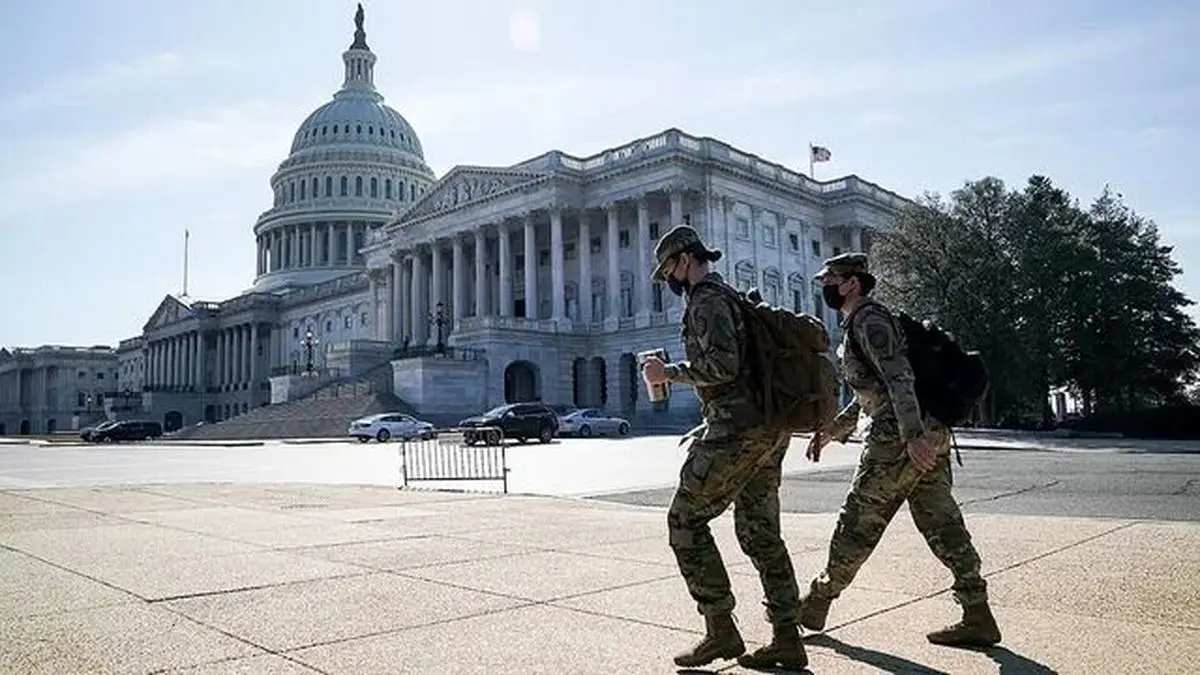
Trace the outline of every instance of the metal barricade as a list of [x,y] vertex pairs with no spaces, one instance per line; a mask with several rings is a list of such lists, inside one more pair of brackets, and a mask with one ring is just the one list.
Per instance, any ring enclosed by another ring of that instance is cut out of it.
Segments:
[[402,487],[408,487],[411,482],[500,481],[505,495],[508,491],[508,466],[503,431],[495,426],[465,429],[458,428],[438,430],[436,437],[428,440],[406,440],[399,443]]

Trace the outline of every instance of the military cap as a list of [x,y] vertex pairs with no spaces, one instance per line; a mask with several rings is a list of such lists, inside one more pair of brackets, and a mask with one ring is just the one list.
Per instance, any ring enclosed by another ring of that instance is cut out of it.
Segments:
[[656,267],[651,277],[654,281],[664,281],[666,277],[666,267],[669,260],[681,252],[705,251],[711,254],[716,254],[713,259],[720,258],[720,251],[707,248],[697,231],[692,226],[680,224],[674,227],[661,236],[655,246],[654,253],[656,261]]
[[825,260],[822,269],[813,277],[818,281],[829,275],[845,277],[859,274],[874,278],[869,269],[869,259],[865,253],[857,252],[847,252]]

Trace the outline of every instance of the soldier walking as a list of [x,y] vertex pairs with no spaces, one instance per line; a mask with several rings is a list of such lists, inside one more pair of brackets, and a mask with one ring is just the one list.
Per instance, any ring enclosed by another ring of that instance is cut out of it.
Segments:
[[[779,488],[782,462],[790,441],[790,434],[767,428],[747,382],[746,328],[732,291],[708,264],[720,260],[721,252],[707,247],[693,228],[680,224],[664,234],[655,247],[656,268],[651,278],[666,283],[673,293],[686,296],[687,303],[681,326],[686,360],[667,364],[652,356],[644,362],[643,377],[651,385],[666,382],[692,385],[701,404],[702,423],[683,438],[689,449],[668,514],[669,541],[690,594],[705,619],[706,636],[690,650],[674,657],[679,667],[700,667],[720,658],[737,658],[740,665],[755,668],[804,668],[808,661],[799,631],[799,590],[789,553],[780,534]],[[740,547],[757,568],[766,598],[766,616],[773,626],[773,642],[748,655],[732,614],[735,604],[728,575],[708,524],[733,503],[735,530]]]
[[847,253],[828,259],[817,276],[827,306],[840,312],[844,334],[841,348],[845,380],[855,397],[824,432],[813,435],[807,451],[808,458],[818,462],[821,450],[831,440],[845,443],[864,411],[871,419],[855,477],[841,509],[830,544],[826,567],[812,582],[802,604],[801,624],[812,631],[823,631],[832,601],[846,588],[873,551],[899,507],[907,501],[913,521],[936,557],[954,574],[953,593],[963,612],[961,622],[926,635],[931,644],[986,647],[1000,642],[1001,635],[988,603],[986,582],[981,575],[981,562],[958,506],[951,493],[950,430],[919,410],[905,335],[887,308],[869,296],[876,283],[864,253]]

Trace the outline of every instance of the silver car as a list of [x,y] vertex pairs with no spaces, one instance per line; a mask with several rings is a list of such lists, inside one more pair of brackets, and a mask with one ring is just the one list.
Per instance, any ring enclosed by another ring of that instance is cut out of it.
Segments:
[[625,436],[630,432],[630,425],[628,421],[622,418],[609,415],[603,410],[591,408],[586,408],[574,411],[560,418],[559,435],[575,435],[583,437],[589,437],[595,435],[614,435]]

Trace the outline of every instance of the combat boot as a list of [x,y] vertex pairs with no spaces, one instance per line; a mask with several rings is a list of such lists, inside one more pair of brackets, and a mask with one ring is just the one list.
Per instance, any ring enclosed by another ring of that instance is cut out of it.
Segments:
[[801,600],[800,624],[805,628],[811,631],[818,632],[824,630],[829,611],[832,603],[831,599],[819,597],[811,589]]
[[705,616],[706,635],[695,647],[674,657],[675,664],[681,667],[692,668],[706,665],[719,658],[732,659],[745,653],[745,645],[730,613]]
[[989,647],[1001,642],[1001,633],[988,604],[984,602],[963,607],[963,619],[954,625],[926,634],[929,642],[938,645],[960,647]]
[[746,668],[759,669],[779,669],[800,671],[807,667],[808,659],[798,626],[794,624],[774,625],[772,642],[751,653],[737,657],[738,664]]

